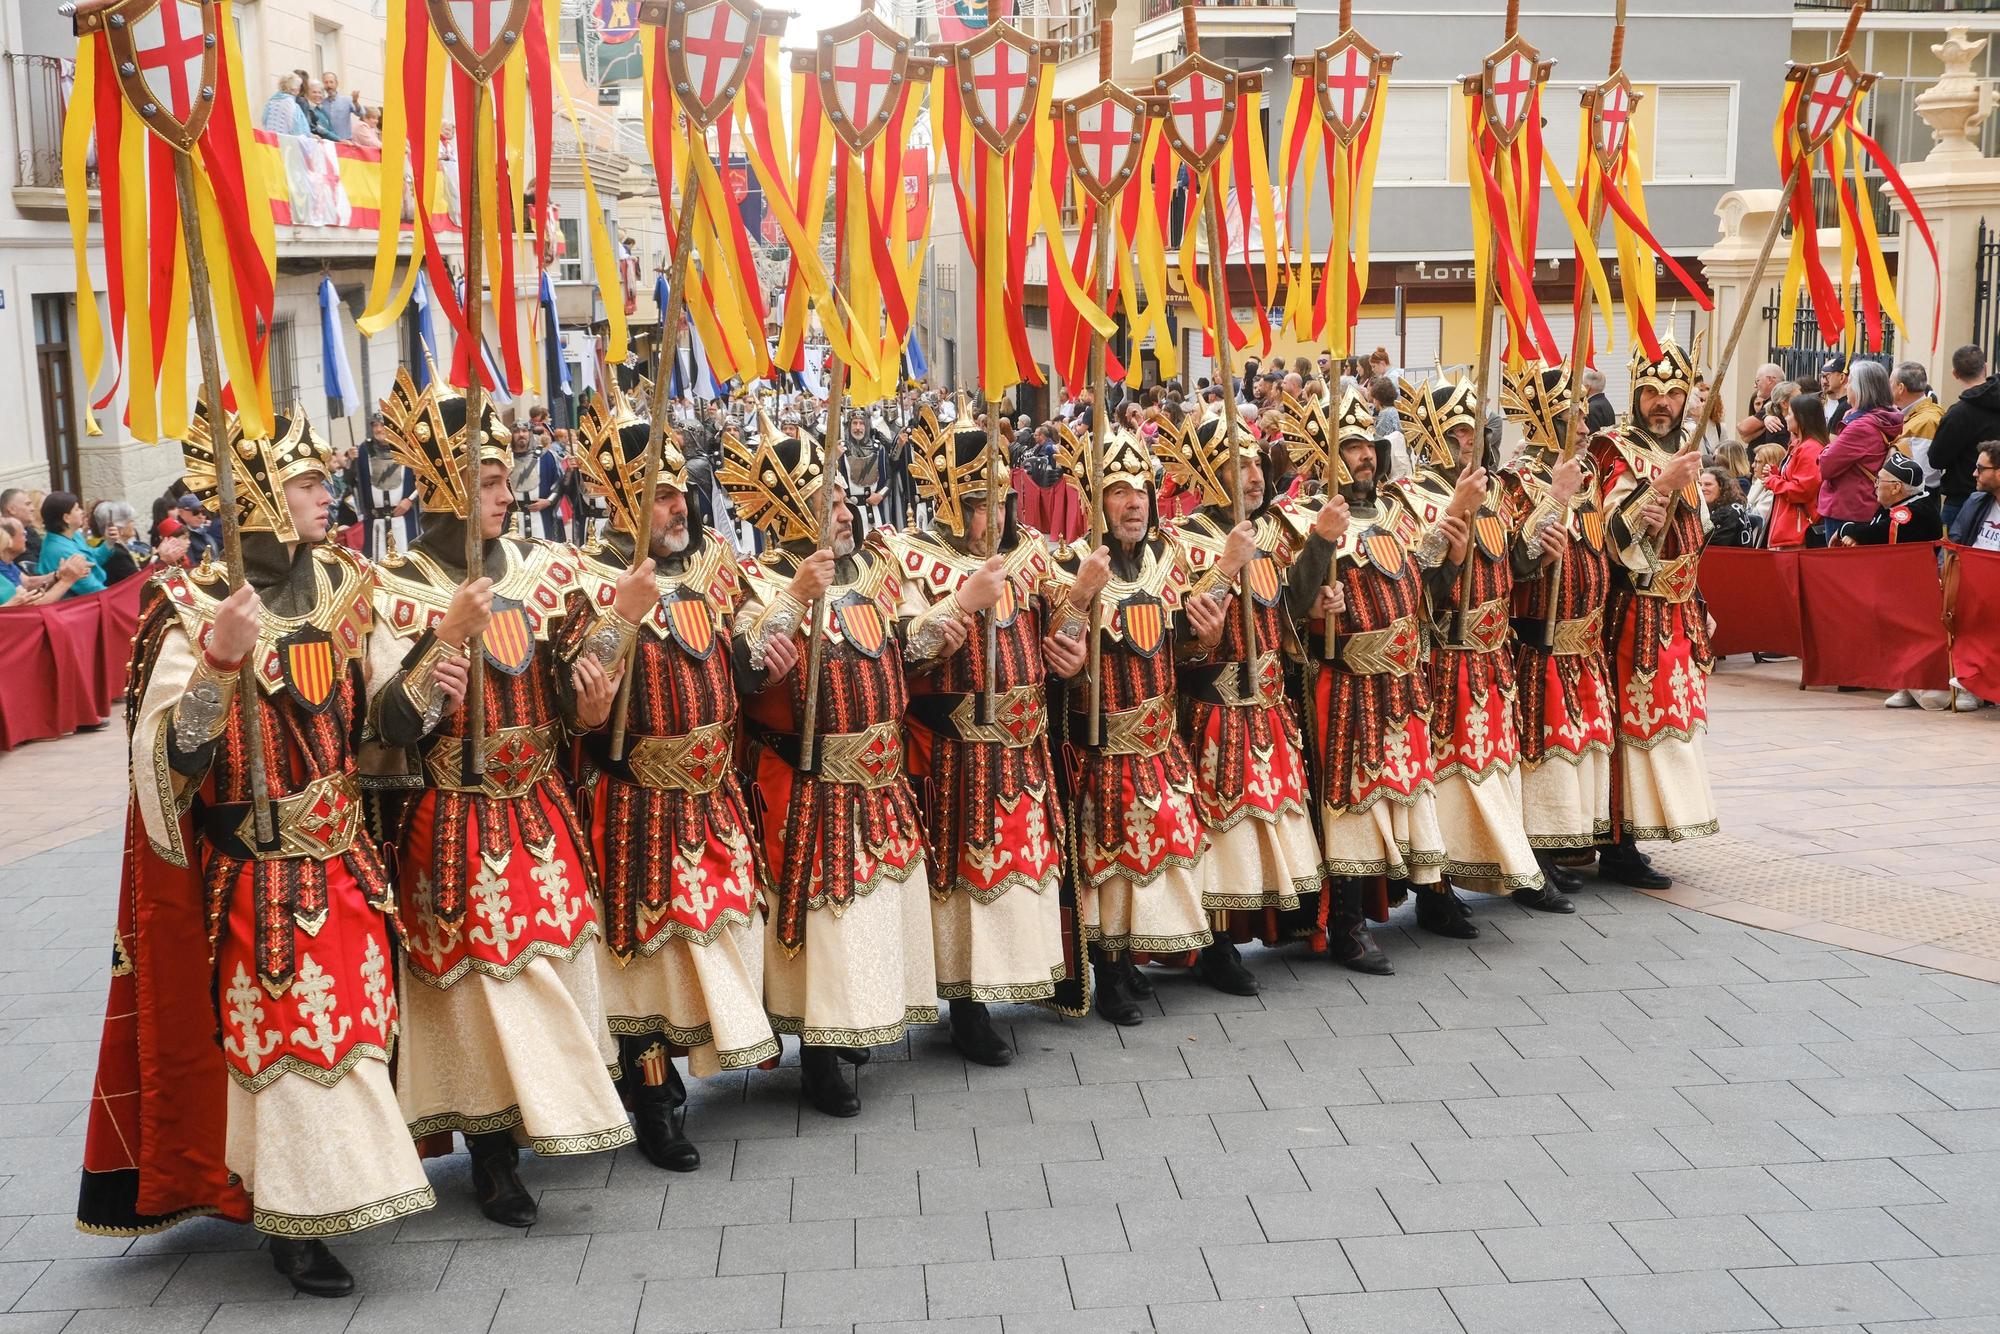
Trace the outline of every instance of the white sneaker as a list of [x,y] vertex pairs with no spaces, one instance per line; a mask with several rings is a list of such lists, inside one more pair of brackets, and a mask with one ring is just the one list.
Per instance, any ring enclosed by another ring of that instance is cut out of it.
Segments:
[[1895,709],[1906,709],[1919,707],[1918,700],[1909,689],[1899,689],[1887,697],[1884,703],[1884,708]]
[[1956,687],[1954,693],[1954,701],[1953,708],[1955,712],[1972,712],[1988,706],[1988,702],[1962,687]]
[[1953,706],[1953,693],[1949,690],[1919,690],[1911,692],[1918,706],[1927,711],[1950,711]]

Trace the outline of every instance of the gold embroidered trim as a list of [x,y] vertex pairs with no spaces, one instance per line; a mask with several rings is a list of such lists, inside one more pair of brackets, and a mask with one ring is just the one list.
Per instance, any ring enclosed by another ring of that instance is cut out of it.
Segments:
[[863,1047],[887,1046],[901,1040],[910,1026],[937,1023],[940,1017],[938,1006],[911,1005],[905,1007],[905,1015],[900,1021],[867,1029],[808,1028],[801,1017],[773,1014],[769,1016],[774,1033],[798,1036],[804,1045]]
[[436,1199],[432,1188],[427,1185],[398,1195],[330,1215],[304,1216],[253,1208],[253,1227],[267,1236],[283,1238],[315,1238],[340,1236],[358,1232],[435,1207]]

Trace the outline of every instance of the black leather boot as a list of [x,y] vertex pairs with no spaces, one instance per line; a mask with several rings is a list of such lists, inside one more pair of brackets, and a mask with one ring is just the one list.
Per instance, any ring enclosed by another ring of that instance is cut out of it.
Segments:
[[474,1193],[481,1213],[490,1220],[508,1227],[528,1228],[538,1217],[538,1204],[522,1183],[518,1170],[519,1149],[510,1130],[466,1136],[471,1158],[471,1174]]
[[976,1000],[965,998],[950,1000],[951,1043],[966,1059],[982,1065],[997,1067],[1009,1065],[1013,1058],[1013,1051],[994,1029],[986,1005]]
[[1255,977],[1243,962],[1234,942],[1219,938],[1199,951],[1193,971],[1196,979],[1221,993],[1238,996],[1255,996],[1260,990]]
[[1130,976],[1134,966],[1125,958],[1100,958],[1094,962],[1095,1002],[1099,1016],[1116,1026],[1135,1026],[1143,1022],[1143,1011],[1130,985]]
[[1154,985],[1146,969],[1135,962],[1128,959],[1125,979],[1132,995],[1140,1001],[1152,999],[1156,993]]
[[1647,857],[1640,852],[1634,839],[1626,838],[1613,845],[1601,848],[1598,861],[1598,878],[1645,890],[1662,890],[1671,886],[1673,881],[1670,876],[1654,868]]
[[[660,1041],[621,1037],[621,1058],[632,1109],[634,1130],[639,1149],[656,1167],[675,1172],[693,1172],[700,1166],[700,1151],[685,1134],[687,1090],[678,1070]],[[661,1082],[646,1082],[656,1074]]]
[[269,1237],[274,1269],[287,1279],[299,1294],[335,1298],[349,1295],[354,1289],[353,1276],[321,1240]]
[[850,1118],[859,1115],[860,1101],[855,1088],[850,1086],[841,1070],[841,1052],[836,1048],[807,1045],[801,1048],[801,1090],[808,1102],[822,1114],[837,1118]]
[[1537,887],[1522,887],[1512,892],[1514,901],[1534,911],[1553,914],[1574,914],[1576,906],[1552,884],[1546,883]]
[[1548,850],[1536,849],[1535,859],[1548,884],[1563,894],[1575,894],[1582,890],[1582,881],[1573,869],[1558,862]]
[[1334,879],[1330,892],[1333,896],[1327,929],[1329,957],[1335,962],[1354,971],[1379,976],[1393,975],[1394,969],[1388,957],[1379,947],[1368,928],[1362,906],[1362,882],[1353,876]]
[[868,1064],[872,1054],[871,1049],[864,1047],[835,1047],[834,1050],[842,1062],[858,1067]]
[[1428,932],[1449,938],[1467,940],[1479,938],[1479,930],[1472,920],[1468,906],[1457,897],[1448,882],[1432,886],[1414,886],[1418,925]]

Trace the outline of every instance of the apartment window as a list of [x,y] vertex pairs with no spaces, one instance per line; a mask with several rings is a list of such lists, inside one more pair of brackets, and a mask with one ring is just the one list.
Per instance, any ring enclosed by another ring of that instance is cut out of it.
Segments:
[[1441,86],[1399,86],[1389,85],[1376,178],[1381,182],[1442,183],[1449,179],[1452,116],[1458,103],[1452,88]]
[[558,228],[561,239],[562,252],[558,259],[556,281],[570,283],[582,282],[585,278],[583,254],[579,219],[565,216],[558,219]]
[[298,400],[296,359],[292,321],[288,318],[273,320],[269,329],[268,352],[269,375],[273,406],[276,411],[289,413]]
[[315,22],[313,32],[313,65],[310,72],[316,79],[329,71],[339,77],[344,73],[340,58],[340,27]]
[[1663,182],[1686,181],[1730,182],[1734,175],[1734,90],[1728,85],[1666,85],[1656,89],[1653,180]]

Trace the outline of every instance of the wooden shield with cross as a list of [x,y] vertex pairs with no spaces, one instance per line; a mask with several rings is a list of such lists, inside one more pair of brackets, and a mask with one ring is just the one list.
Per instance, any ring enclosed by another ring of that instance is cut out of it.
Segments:
[[1864,74],[1851,56],[1844,54],[1836,59],[1792,66],[1786,78],[1800,85],[1794,120],[1797,151],[1809,157],[1819,152],[1846,118],[1857,97],[1874,83],[1873,76]]
[[191,152],[205,127],[214,105],[219,68],[215,5],[194,0],[131,0],[95,10],[79,9],[75,22],[79,31],[101,30],[106,36],[123,96],[140,114],[148,129],[182,153]]
[[1333,41],[1317,49],[1310,58],[1294,61],[1295,74],[1312,80],[1322,116],[1337,141],[1344,145],[1351,144],[1368,121],[1397,56],[1384,53],[1350,28]]
[[1064,145],[1074,178],[1086,194],[1101,205],[1107,203],[1123,189],[1137,169],[1146,127],[1146,107],[1138,98],[1108,81],[1060,105]]
[[640,22],[667,26],[667,61],[674,94],[683,113],[700,129],[712,125],[730,106],[752,66],[756,45],[762,36],[782,33],[786,15],[767,11],[742,0],[718,0],[692,7],[670,5],[664,0],[650,0],[640,8]]
[[489,82],[521,41],[529,11],[528,0],[426,0],[426,8],[441,45],[452,62],[478,83]]
[[1177,156],[1197,172],[1206,172],[1227,149],[1236,124],[1238,99],[1245,93],[1261,87],[1261,76],[1241,74],[1198,54],[1188,56],[1154,82],[1153,113],[1164,117],[1164,131]]
[[1037,102],[1046,65],[1053,63],[1058,49],[1054,44],[1037,42],[1007,22],[989,25],[970,39],[951,47],[952,73],[974,133],[995,153],[1006,153],[1028,126]]
[[798,62],[816,80],[825,112],[837,137],[853,152],[862,152],[886,129],[913,60],[910,40],[868,9],[851,21],[820,33],[815,50]]
[[1516,33],[1485,59],[1476,81],[1482,100],[1483,117],[1490,131],[1502,147],[1510,146],[1527,125],[1536,92],[1552,71],[1554,62],[1542,61],[1536,48]]
[[1630,137],[1632,117],[1642,97],[1622,68],[1605,81],[1583,91],[1582,102],[1590,121],[1591,150],[1601,172],[1611,176],[1623,160]]

